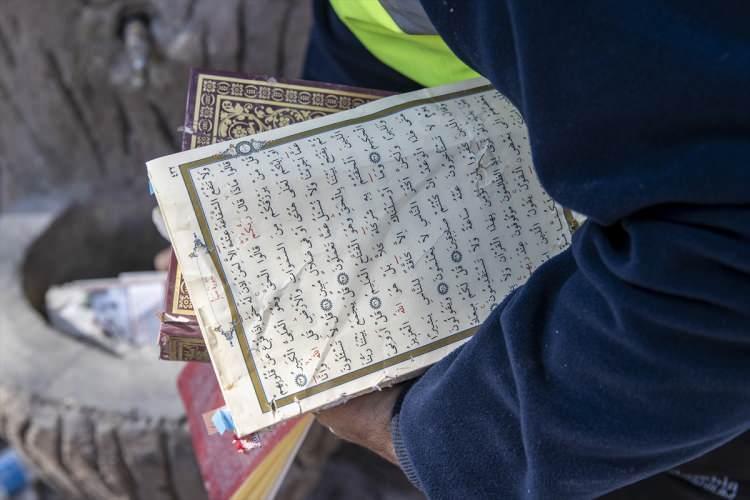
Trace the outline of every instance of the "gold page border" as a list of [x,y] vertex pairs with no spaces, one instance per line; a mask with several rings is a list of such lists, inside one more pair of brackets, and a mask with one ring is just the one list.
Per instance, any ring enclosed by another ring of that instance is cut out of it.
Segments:
[[[190,175],[191,170],[222,161],[226,158],[220,154],[183,164],[179,166],[192,206],[196,214],[200,230],[212,261],[220,277],[230,310],[237,340],[242,353],[262,412],[267,413],[277,408],[311,396],[407,360],[413,357],[422,355],[470,337],[478,330],[479,326],[473,327],[412,350],[332,379],[320,384],[275,400],[272,407],[265,394],[252,357],[239,313],[213,239],[194,183]],[[436,97],[429,97],[396,105],[367,115],[341,121],[274,140],[266,142],[262,149],[271,148],[321,133],[389,115],[405,109],[487,91],[494,89],[490,84],[470,89],[455,92]]]

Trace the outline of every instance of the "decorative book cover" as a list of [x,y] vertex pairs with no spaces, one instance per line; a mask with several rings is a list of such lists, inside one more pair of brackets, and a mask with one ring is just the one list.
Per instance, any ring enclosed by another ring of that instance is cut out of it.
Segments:
[[258,435],[262,446],[243,453],[235,452],[230,433],[208,435],[203,417],[204,413],[224,405],[220,390],[211,366],[203,363],[188,363],[178,377],[178,388],[185,407],[194,449],[208,495],[211,500],[242,499],[264,499],[271,498],[280,485],[288,468],[304,438],[313,418],[308,416],[290,420]]
[[[191,74],[182,144],[183,150],[255,134],[283,126],[353,108],[389,94],[381,91],[298,80],[284,80],[226,72],[207,71],[194,69]],[[159,339],[161,359],[185,361],[209,361],[208,354],[198,327],[189,294],[176,259],[173,254],[168,276],[166,302]]]
[[569,245],[574,220],[545,193],[533,169],[526,128],[519,112],[483,78],[381,99],[351,110],[149,161],[148,171],[227,405],[241,434],[247,434],[292,417],[413,376],[467,341],[496,305],[525,282],[534,269]]
[[178,361],[186,361],[209,362],[209,355],[195,317],[185,283],[179,270],[176,257],[172,251],[169,269],[167,275],[165,301],[165,311],[161,316],[161,324],[159,333],[160,359]]

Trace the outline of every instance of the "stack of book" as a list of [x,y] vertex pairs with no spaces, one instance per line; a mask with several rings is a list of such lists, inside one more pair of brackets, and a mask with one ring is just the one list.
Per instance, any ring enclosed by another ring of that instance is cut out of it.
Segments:
[[[167,361],[189,361],[179,376],[178,388],[186,409],[193,445],[208,494],[212,500],[272,498],[279,489],[287,471],[310,428],[312,417],[308,415],[289,419],[261,432],[240,438],[231,430],[220,435],[210,419],[215,411],[224,407],[224,400],[210,361],[208,352],[177,257],[172,252],[166,287],[166,300],[159,333],[160,358]],[[188,93],[182,145],[184,150],[253,135],[269,130],[350,109],[383,96],[383,92],[303,81],[283,80],[225,72],[193,70]]]

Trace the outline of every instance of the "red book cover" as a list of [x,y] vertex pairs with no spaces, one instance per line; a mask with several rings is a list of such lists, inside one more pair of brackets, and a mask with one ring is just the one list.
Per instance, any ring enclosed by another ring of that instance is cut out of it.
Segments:
[[[235,451],[232,435],[228,432],[222,435],[216,434],[209,435],[202,415],[225,405],[211,365],[203,363],[188,363],[178,378],[178,388],[185,407],[194,450],[209,498],[213,500],[225,500],[233,497],[238,491],[258,490],[257,485],[247,484],[248,479],[269,481],[272,477],[252,478],[252,474],[285,438],[300,430],[298,426],[305,424],[306,416],[291,419],[257,435],[262,446],[242,453]],[[276,474],[283,474],[284,468],[275,467]],[[264,470],[266,474],[275,473]]]

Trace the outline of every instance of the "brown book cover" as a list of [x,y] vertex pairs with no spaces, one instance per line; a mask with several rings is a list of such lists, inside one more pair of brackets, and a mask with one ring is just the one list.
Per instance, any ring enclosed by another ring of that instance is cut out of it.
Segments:
[[[390,94],[381,91],[299,80],[284,80],[260,76],[251,76],[228,72],[206,71],[195,68],[191,74],[186,110],[182,149],[186,150],[214,143],[246,136],[353,108]],[[177,260],[173,252],[167,280],[167,294],[159,340],[161,360],[209,361],[208,355]]]

